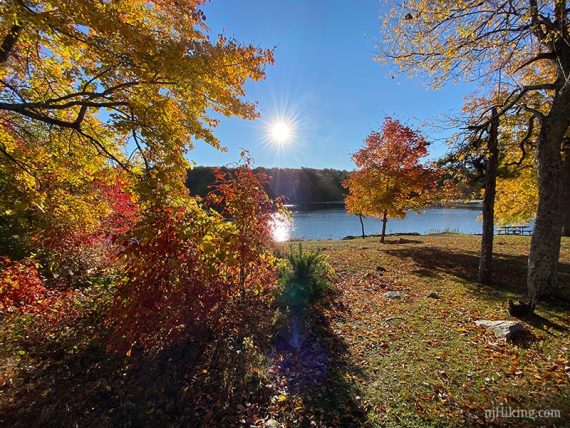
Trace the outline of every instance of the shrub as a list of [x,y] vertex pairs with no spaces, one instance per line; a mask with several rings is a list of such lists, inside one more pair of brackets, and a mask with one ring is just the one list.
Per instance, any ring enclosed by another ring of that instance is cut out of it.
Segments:
[[148,210],[141,221],[134,229],[132,235],[124,239],[119,259],[124,279],[119,285],[112,312],[112,320],[116,328],[112,340],[112,346],[120,351],[126,350],[135,345],[148,349],[182,341],[196,334],[203,328],[227,290],[222,277],[215,274],[215,269],[202,244],[216,248],[221,244],[220,238],[210,232],[216,226],[196,207],[194,211],[183,207],[166,207]]
[[47,234],[39,245],[37,256],[42,262],[43,272],[50,287],[61,290],[87,287],[99,282],[109,274],[112,267],[112,248],[99,236],[83,234],[72,231],[59,233],[55,232]]
[[207,206],[192,198],[173,201],[167,197],[141,212],[140,220],[127,236],[117,243],[122,248],[118,260],[123,279],[119,284],[110,319],[115,331],[111,339],[111,346],[120,351],[141,347],[147,351],[157,351],[175,344],[212,335],[221,335],[244,331],[246,323],[256,327],[256,322],[273,296],[272,289],[276,284],[276,259],[272,253],[271,222],[276,205],[263,190],[264,177],[251,171],[250,161],[247,157],[243,165],[228,173],[217,172],[218,182],[206,200]]
[[279,305],[297,310],[304,310],[309,309],[324,298],[327,288],[330,284],[330,278],[334,272],[323,254],[317,251],[305,252],[300,244],[298,252],[290,251],[286,259],[286,265],[281,269],[279,277],[280,289],[278,299]]
[[216,183],[207,196],[207,203],[218,208],[223,217],[230,220],[236,232],[233,239],[225,243],[228,253],[235,257],[237,264],[238,283],[244,299],[248,291],[254,291],[256,294],[273,286],[275,281],[274,257],[268,252],[268,248],[273,244],[272,226],[276,212],[283,210],[283,204],[281,199],[271,200],[264,188],[270,178],[261,171],[252,171],[252,160],[242,152],[243,163],[233,170],[225,172],[219,169],[215,169]]
[[39,300],[45,297],[47,290],[44,286],[43,282],[38,271],[36,262],[30,259],[25,259],[19,262],[13,262],[5,257],[0,264],[0,313],[7,313],[17,311],[22,311],[34,304]]
[[103,325],[102,317],[112,297],[112,290],[105,286],[95,286],[90,288],[78,290],[49,291],[45,298],[25,307],[6,320],[6,336],[0,340],[0,347],[4,346],[7,351],[15,351],[22,355],[22,351],[32,357],[44,358],[50,356],[55,356],[59,359],[64,354],[78,354],[90,346],[98,347],[106,332]]

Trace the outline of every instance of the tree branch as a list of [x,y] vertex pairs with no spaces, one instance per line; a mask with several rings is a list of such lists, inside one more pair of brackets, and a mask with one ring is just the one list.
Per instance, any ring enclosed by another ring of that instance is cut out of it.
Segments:
[[[111,108],[130,105],[128,101],[118,100],[113,100],[111,95],[120,90],[140,85],[167,84],[174,84],[174,82],[157,80],[153,80],[156,76],[152,80],[144,81],[134,81],[124,82],[111,87],[99,92],[88,91],[84,90],[39,102],[7,103],[6,102],[0,103],[0,110],[12,111],[36,120],[44,122],[49,124],[77,130],[83,119],[86,113],[86,108]],[[40,112],[43,110],[65,110],[74,107],[81,107],[80,113],[74,122],[64,121],[53,117],[48,114]],[[93,79],[84,84],[84,88],[93,81]],[[103,98],[106,101],[96,101]],[[105,74],[106,70],[99,74]]]
[[544,52],[537,55],[529,60],[525,62],[515,69],[513,73],[517,72],[523,68],[537,61],[542,60],[552,60],[556,59],[556,54],[553,52]]
[[522,87],[518,93],[515,91],[510,94],[507,98],[502,108],[499,111],[498,109],[496,114],[491,116],[488,120],[476,125],[470,125],[466,128],[471,130],[487,128],[490,123],[494,120],[502,116],[520,101],[523,96],[527,93],[531,91],[540,90],[555,90],[558,86],[555,84],[545,83],[543,84],[529,85]]
[[22,29],[21,25],[16,23],[11,28],[9,32],[5,37],[1,46],[0,47],[0,63],[3,63],[7,61],[18,39]]
[[526,156],[526,150],[525,145],[531,137],[533,133],[534,129],[534,124],[536,117],[532,115],[529,119],[526,133],[519,143],[519,147],[521,151],[521,158],[516,162],[512,162],[505,165],[512,166],[516,165],[517,167],[521,166]]
[[137,175],[132,171],[131,171],[129,167],[119,160],[118,158],[108,151],[106,147],[94,137],[86,133],[80,129],[75,129],[75,132],[84,137],[92,144],[101,152],[103,153],[110,159],[119,165],[125,171],[132,175]]

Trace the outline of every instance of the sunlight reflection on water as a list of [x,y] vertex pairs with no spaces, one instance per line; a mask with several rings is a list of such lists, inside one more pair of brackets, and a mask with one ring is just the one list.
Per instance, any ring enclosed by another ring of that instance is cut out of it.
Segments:
[[293,224],[291,219],[286,215],[282,213],[277,213],[273,215],[272,224],[272,231],[273,239],[277,242],[282,242],[290,240],[293,230]]

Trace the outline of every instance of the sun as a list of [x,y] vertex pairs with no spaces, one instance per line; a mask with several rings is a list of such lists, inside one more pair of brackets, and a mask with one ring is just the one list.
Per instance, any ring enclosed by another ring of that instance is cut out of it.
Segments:
[[281,121],[274,123],[271,127],[271,136],[272,140],[278,143],[284,143],[289,141],[291,137],[291,127],[286,122]]

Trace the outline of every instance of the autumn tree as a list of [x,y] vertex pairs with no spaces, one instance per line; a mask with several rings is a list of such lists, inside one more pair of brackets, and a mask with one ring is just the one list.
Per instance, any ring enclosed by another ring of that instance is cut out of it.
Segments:
[[[537,166],[539,181],[539,203],[529,258],[527,283],[530,297],[533,303],[543,295],[551,293],[558,285],[557,266],[559,254],[562,219],[562,174],[561,143],[570,123],[570,43],[568,14],[570,10],[565,0],[543,1],[531,0],[518,2],[506,1],[474,1],[470,0],[433,2],[425,0],[412,0],[393,7],[385,20],[385,47],[379,58],[396,62],[404,70],[415,72],[426,71],[432,75],[435,87],[451,79],[473,79],[488,85],[501,72],[503,80],[513,89],[497,108],[497,117],[514,108],[520,107],[532,112],[541,125],[537,141]],[[537,91],[548,97],[548,111],[542,112],[527,98]],[[488,117],[477,124],[485,129],[494,117]]]
[[420,163],[421,159],[427,156],[427,141],[415,131],[392,118],[387,117],[380,132],[373,131],[366,139],[363,147],[352,156],[357,168],[344,183],[350,192],[345,199],[346,206],[349,213],[377,217],[382,219],[381,242],[384,242],[387,221],[389,217],[403,218],[408,210],[417,210],[423,208],[434,200],[439,174],[432,169]]
[[[66,134],[71,155],[78,155],[89,146],[105,159],[145,178],[145,184],[138,190],[147,191],[166,186],[173,197],[186,194],[182,178],[188,165],[184,155],[196,138],[218,148],[220,144],[212,130],[218,123],[217,114],[247,118],[256,118],[255,105],[243,100],[245,82],[249,79],[257,80],[264,77],[263,66],[272,61],[272,52],[241,44],[227,36],[210,37],[201,8],[203,0],[123,0],[111,1],[57,0],[7,0],[0,5],[0,151],[5,157],[17,163],[12,148],[3,142],[25,134],[30,124],[41,122]],[[125,156],[125,150],[135,148],[137,157]]]
[[501,137],[501,158],[499,176],[497,182],[496,217],[497,223],[502,225],[527,223],[536,217],[538,201],[538,188],[535,151],[538,132],[537,126],[528,121],[530,117],[528,113],[521,112],[517,114],[505,114],[502,119],[502,126],[500,130]]
[[[273,61],[272,52],[241,43],[225,35],[212,35],[206,25],[201,0],[118,0],[114,1],[52,0],[11,0],[0,2],[0,139],[1,231],[13,232],[16,224],[18,237],[32,236],[23,248],[49,248],[49,260],[70,261],[77,245],[108,250],[116,240],[122,256],[113,258],[119,267],[118,306],[114,320],[118,331],[147,342],[177,336],[181,323],[185,323],[184,333],[202,324],[212,306],[219,307],[219,296],[228,293],[224,277],[235,273],[235,261],[223,247],[235,237],[232,225],[217,214],[201,207],[184,186],[184,175],[189,165],[185,155],[199,139],[219,149],[223,148],[213,132],[221,116],[258,117],[254,104],[244,100],[246,81],[263,79],[265,66]],[[83,272],[90,272],[92,265],[80,267]]]
[[[0,200],[0,246],[10,255],[25,256],[33,249],[45,254],[50,266],[69,261],[84,253],[79,248],[95,252],[97,248],[107,252],[105,233],[132,215],[129,205],[131,195],[142,208],[188,204],[188,192],[184,185],[184,175],[188,164],[185,154],[198,139],[220,149],[220,144],[212,132],[220,115],[255,118],[255,104],[244,101],[244,85],[248,79],[258,80],[264,77],[264,66],[272,61],[272,52],[242,44],[224,35],[212,38],[200,8],[204,2],[199,0],[120,0],[111,2],[71,0],[11,0],[0,3],[0,182],[2,189]],[[79,268],[85,263],[72,263]]]
[[[536,143],[540,128],[540,124],[532,113],[521,109],[516,109],[504,113],[499,119],[500,125],[498,129],[499,151],[499,162],[497,174],[497,191],[495,205],[495,214],[496,222],[501,225],[527,223],[535,218],[538,201],[538,192],[536,172]],[[487,131],[476,126],[471,128],[474,132],[468,134],[466,139],[456,146],[448,161],[458,161],[471,167],[464,170],[479,171],[474,174],[481,176],[485,175],[486,154],[484,144]],[[496,91],[489,96],[468,98],[463,108],[465,128],[469,129],[471,124],[477,121],[481,116],[492,115],[489,106],[500,104],[504,98],[508,96],[508,91]],[[542,110],[546,110],[548,106],[543,96],[537,93],[532,96],[534,104]],[[468,181],[473,181],[472,175],[468,173],[464,176]]]
[[[252,171],[250,161],[246,159],[238,168],[229,173],[217,172],[218,180],[207,201],[216,205],[220,212],[192,200],[173,206],[150,207],[144,210],[138,223],[122,241],[122,249],[119,257],[126,280],[119,285],[112,312],[114,332],[110,341],[114,348],[126,351],[134,345],[150,350],[201,338],[208,334],[227,334],[244,330],[244,321],[262,315],[261,307],[273,296],[271,292],[276,283],[277,261],[272,252],[271,222],[274,211],[278,207],[262,189],[266,178]],[[256,321],[251,321],[250,326],[256,326]]]
[[[496,107],[488,107],[502,104],[500,100],[509,95],[498,90],[487,96],[467,98],[463,110],[466,117],[462,119],[468,132],[465,140],[456,145],[454,156],[469,162],[481,162],[480,176],[484,177],[482,214],[483,228],[478,279],[481,283],[491,282],[494,227],[496,221],[503,224],[516,216],[516,212],[520,207],[520,203],[513,203],[519,195],[528,194],[529,190],[519,186],[510,186],[510,193],[505,193],[505,179],[511,184],[519,184],[517,180],[512,179],[534,159],[532,155],[536,133],[534,117],[526,111],[507,112],[499,118]],[[486,129],[470,125],[486,115],[493,118]],[[497,214],[495,206],[500,201],[500,208]],[[499,201],[496,200],[497,187],[499,187]],[[473,153],[471,157],[464,156],[469,151]],[[509,207],[505,205],[507,199],[510,203]],[[531,216],[525,220],[530,220]]]

